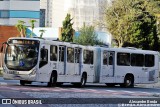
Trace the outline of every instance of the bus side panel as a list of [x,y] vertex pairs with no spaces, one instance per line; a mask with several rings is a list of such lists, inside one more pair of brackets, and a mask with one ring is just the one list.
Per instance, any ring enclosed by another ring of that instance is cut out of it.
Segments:
[[94,70],[94,66],[91,64],[83,64],[82,73],[85,72],[87,72],[87,82],[93,82],[94,80],[94,75],[95,77]]
[[58,82],[80,82],[81,78],[81,76],[79,75],[58,75],[57,83]]

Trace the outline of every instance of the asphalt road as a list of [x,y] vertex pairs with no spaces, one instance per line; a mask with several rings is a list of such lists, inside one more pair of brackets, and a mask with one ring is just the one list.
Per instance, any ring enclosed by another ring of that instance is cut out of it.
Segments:
[[[140,98],[137,100],[145,100],[145,98],[154,98],[158,99],[158,102],[160,99],[160,89],[157,84],[148,85],[139,85],[134,87],[136,88],[121,88],[118,86],[112,87],[108,87],[104,84],[86,84],[86,88],[77,88],[70,84],[65,84],[59,87],[48,88],[46,83],[38,83],[36,82],[31,85],[23,86],[19,86],[19,81],[15,80],[4,80],[0,76],[0,98],[17,98],[24,99],[28,98],[32,99],[32,98],[36,99],[37,98],[42,100],[43,104],[43,105],[39,104],[35,105],[23,105],[19,104],[5,105],[0,105],[0,107],[37,107],[35,106],[42,107],[71,107],[69,106],[76,107],[118,107],[122,106],[129,107],[133,105],[120,105],[120,103],[127,101],[127,103],[130,99],[135,98]],[[153,107],[151,106],[146,106],[149,107]],[[122,101],[119,100],[121,99]],[[159,102],[157,103],[160,104]]]

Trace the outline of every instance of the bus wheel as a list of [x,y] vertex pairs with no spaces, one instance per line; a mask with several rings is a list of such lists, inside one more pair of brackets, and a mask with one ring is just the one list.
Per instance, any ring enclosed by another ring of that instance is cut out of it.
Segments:
[[81,78],[81,81],[79,86],[82,87],[84,87],[86,83],[87,77],[84,73]]
[[26,81],[22,80],[20,80],[20,85],[24,86],[26,83]]
[[57,76],[56,73],[52,73],[51,78],[50,76],[50,81],[48,83],[48,87],[55,87],[56,85],[57,80]]
[[124,88],[130,87],[134,87],[134,80],[133,76],[129,75],[127,75],[126,77],[125,75],[124,82],[125,83],[119,85],[122,87],[126,87]]

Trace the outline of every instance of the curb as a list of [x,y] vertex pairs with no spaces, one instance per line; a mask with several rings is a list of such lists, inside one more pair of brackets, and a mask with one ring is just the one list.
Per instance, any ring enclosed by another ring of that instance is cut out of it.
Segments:
[[158,82],[159,83],[149,84],[136,84],[136,86],[147,88],[160,88],[160,78]]
[[9,85],[13,84],[20,85],[19,83],[12,83],[0,82],[0,85]]
[[0,82],[0,85],[8,85],[8,83],[2,82]]

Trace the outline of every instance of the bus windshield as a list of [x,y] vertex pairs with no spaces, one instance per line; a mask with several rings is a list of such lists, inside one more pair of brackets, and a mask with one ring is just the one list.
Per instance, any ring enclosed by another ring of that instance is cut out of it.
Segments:
[[39,45],[37,44],[29,44],[15,43],[17,44],[12,43],[8,45],[6,50],[5,59],[5,63],[8,68],[8,69],[15,70],[20,70],[25,71],[30,70],[37,64],[38,58],[38,51]]

